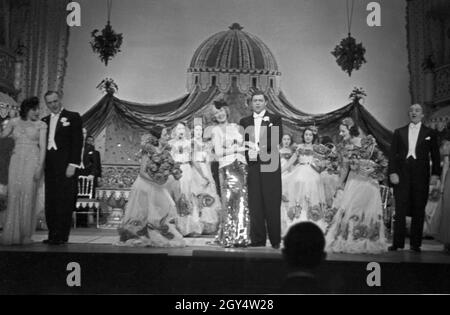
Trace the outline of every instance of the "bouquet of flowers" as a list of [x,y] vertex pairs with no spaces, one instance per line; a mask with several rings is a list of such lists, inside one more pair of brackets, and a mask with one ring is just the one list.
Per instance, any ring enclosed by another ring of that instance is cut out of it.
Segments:
[[358,171],[361,173],[379,181],[379,182],[385,180],[387,171],[388,162],[381,150],[377,147],[375,138],[371,134],[361,140],[361,147],[355,148],[349,152],[350,154],[350,164],[353,169]]
[[179,163],[175,162],[171,155],[170,151],[170,147],[167,146],[163,148],[158,150],[155,144],[157,144],[157,139],[151,135],[148,135],[146,139],[143,139],[141,151],[141,154],[145,154],[149,156],[145,169],[148,176],[158,184],[162,185],[166,183],[171,174],[176,180],[180,179],[182,175],[182,171]]

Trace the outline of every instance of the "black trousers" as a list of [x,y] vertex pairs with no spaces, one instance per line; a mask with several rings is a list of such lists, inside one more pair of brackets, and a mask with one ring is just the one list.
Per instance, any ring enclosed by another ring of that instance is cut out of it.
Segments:
[[48,239],[54,241],[68,241],[72,220],[72,213],[75,208],[77,192],[77,176],[75,175],[68,179],[65,174],[67,166],[62,166],[58,152],[53,150],[47,151],[45,174],[45,209],[46,221],[48,228]]
[[249,163],[248,172],[248,194],[250,221],[250,237],[253,244],[266,244],[267,234],[272,245],[278,245],[281,241],[281,220],[280,216],[281,196],[281,174],[280,169],[274,172],[260,172],[261,167],[260,163]]
[[403,164],[399,175],[400,181],[399,185],[394,185],[394,191],[396,206],[394,220],[394,234],[393,245],[402,249],[405,245],[406,225],[406,216],[411,216],[410,246],[415,247],[420,247],[422,243],[422,238],[426,204],[428,199],[430,174],[429,162],[420,160],[416,160],[412,158],[408,158]]

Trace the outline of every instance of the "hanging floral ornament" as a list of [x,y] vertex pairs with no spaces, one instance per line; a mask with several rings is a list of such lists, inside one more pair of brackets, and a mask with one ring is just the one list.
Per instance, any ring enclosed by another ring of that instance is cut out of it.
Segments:
[[92,31],[91,35],[93,39],[90,43],[92,48],[95,53],[99,54],[101,61],[105,63],[105,66],[107,66],[109,61],[119,52],[121,51],[120,48],[122,44],[123,38],[122,34],[119,34],[114,31],[110,23],[111,10],[112,6],[112,0],[107,0],[107,5],[108,17],[107,24],[101,32],[96,29]]
[[331,52],[336,59],[337,64],[341,67],[342,70],[346,72],[351,76],[352,71],[359,70],[363,63],[366,63],[365,55],[366,49],[362,45],[362,43],[356,43],[356,39],[351,36],[351,27],[353,12],[354,0],[352,0],[352,5],[349,13],[349,0],[346,1],[347,7],[348,36],[348,37],[341,40],[340,44],[335,47],[334,51]]
[[360,103],[361,100],[364,100],[364,97],[367,96],[367,95],[362,87],[359,88],[355,87],[354,88],[349,96],[349,100],[350,99],[355,103]]
[[110,78],[105,78],[98,84],[96,88],[100,90],[105,93],[112,95],[116,93],[118,91],[118,87],[114,80]]

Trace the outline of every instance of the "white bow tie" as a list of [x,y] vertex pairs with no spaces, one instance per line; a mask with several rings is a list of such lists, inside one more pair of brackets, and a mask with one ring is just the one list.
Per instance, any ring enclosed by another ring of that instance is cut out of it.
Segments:
[[410,124],[410,128],[413,129],[418,129],[419,128],[419,124],[415,125],[417,124]]
[[264,117],[264,113],[258,113],[260,114],[254,113],[253,114],[253,118],[257,119],[258,118],[263,118]]

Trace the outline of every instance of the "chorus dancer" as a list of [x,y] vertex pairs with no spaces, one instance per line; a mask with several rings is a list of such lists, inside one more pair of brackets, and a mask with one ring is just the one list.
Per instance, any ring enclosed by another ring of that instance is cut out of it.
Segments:
[[344,118],[340,125],[340,135],[343,139],[344,145],[340,151],[342,159],[340,182],[340,187],[343,191],[339,206],[326,235],[327,243],[327,250],[333,252],[356,253],[381,253],[387,251],[388,246],[386,241],[379,181],[384,179],[384,174],[387,167],[387,161],[377,146],[375,139],[371,135],[361,139],[359,129],[351,118]]
[[[286,179],[293,169],[295,165],[287,166],[294,152],[294,145],[292,135],[288,134],[284,134],[282,138],[282,142],[279,149],[282,181],[282,199],[281,208],[283,209],[288,207],[288,200],[286,196],[286,192],[287,185],[285,181]],[[286,234],[288,227],[288,219],[286,215],[287,211],[281,210],[281,227],[282,235]]]
[[119,229],[120,241],[115,245],[130,246],[159,247],[183,247],[186,245],[183,237],[176,227],[176,222],[178,219],[177,208],[175,202],[168,189],[169,179],[176,181],[180,179],[182,175],[180,167],[172,158],[167,146],[158,141],[160,139],[162,127],[154,126],[150,133],[143,136],[141,142],[141,162],[140,171],[138,176],[132,187],[122,223]]
[[[333,205],[335,195],[339,186],[339,176],[340,172],[339,165],[339,157],[337,153],[337,148],[333,143],[331,138],[325,135],[321,140],[321,144],[327,147],[330,151],[327,157],[324,172],[323,170],[321,174],[321,178],[324,189],[327,206],[330,209]],[[327,218],[328,220],[333,218]]]
[[196,200],[196,196],[194,192],[192,184],[194,177],[194,171],[192,157],[192,148],[189,131],[184,123],[178,123],[172,131],[172,138],[169,142],[173,159],[177,162],[181,164],[182,176],[179,182],[180,186],[180,195],[177,201],[177,205],[179,216],[177,227],[183,236],[197,236],[202,234],[203,230],[203,226],[200,219],[200,215]]
[[213,147],[217,159],[219,163],[219,173],[222,203],[221,212],[219,216],[219,229],[215,242],[224,247],[244,247],[249,245],[250,241],[250,228],[247,183],[247,175],[248,171],[246,161],[243,153],[245,150],[244,143],[244,139],[239,126],[233,123],[229,123],[230,111],[226,103],[222,102],[216,102],[212,110],[216,124],[211,130]]
[[288,168],[297,163],[297,165],[284,180],[287,201],[287,205],[283,209],[285,217],[287,221],[285,225],[286,229],[282,232],[286,233],[290,226],[299,222],[310,221],[316,224],[325,232],[327,226],[324,219],[326,208],[325,194],[321,179],[320,173],[322,172],[324,157],[319,150],[319,146],[315,144],[317,137],[317,131],[316,127],[306,127],[303,133],[303,143],[298,145],[295,152],[285,167]]
[[442,183],[440,189],[441,196],[439,205],[438,209],[439,215],[438,214],[439,220],[437,226],[437,233],[435,236],[436,239],[440,241],[444,244],[444,250],[448,253],[450,253],[450,177],[449,173],[450,157],[450,136],[448,133],[444,137],[444,139],[440,150],[443,157],[443,163],[441,179]]
[[218,227],[218,217],[221,207],[221,202],[217,192],[216,185],[212,175],[210,163],[211,150],[210,143],[204,142],[203,135],[203,127],[200,119],[200,123],[194,123],[192,144],[193,156],[192,155],[194,169],[192,181],[192,190],[196,197],[196,201],[200,216],[200,222],[202,223],[203,229],[202,234],[216,234]]

